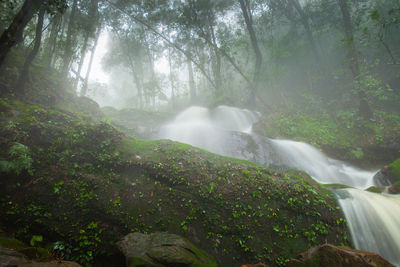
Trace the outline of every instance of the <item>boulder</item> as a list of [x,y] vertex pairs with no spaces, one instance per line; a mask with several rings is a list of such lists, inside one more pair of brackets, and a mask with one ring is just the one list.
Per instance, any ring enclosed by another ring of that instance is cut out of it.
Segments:
[[397,182],[400,182],[400,158],[393,162],[388,165],[384,166],[373,178],[374,183],[379,186],[389,186]]
[[320,246],[312,248],[300,254],[294,259],[290,260],[287,266],[295,267],[296,266],[324,266],[347,267],[368,266],[375,267],[393,267],[395,266],[375,253],[357,250],[347,247],[339,247],[329,244],[324,244]]
[[258,263],[256,264],[245,264],[240,267],[266,267],[266,265],[262,263]]
[[216,267],[218,266],[214,258],[196,247],[188,241],[180,236],[163,232],[146,235],[141,233],[132,233],[125,236],[117,245],[124,255],[126,259],[126,263],[128,267],[134,267],[138,266],[143,267],[163,267],[169,266],[192,267]]
[[19,265],[27,262],[24,255],[12,249],[4,248],[5,247],[0,247],[0,267],[4,267],[19,266]]
[[65,261],[59,261],[53,260],[55,261],[45,262],[31,262],[19,265],[17,266],[20,267],[80,267],[82,266],[75,262]]
[[400,182],[397,182],[393,184],[393,185],[388,188],[388,192],[391,194],[400,194]]

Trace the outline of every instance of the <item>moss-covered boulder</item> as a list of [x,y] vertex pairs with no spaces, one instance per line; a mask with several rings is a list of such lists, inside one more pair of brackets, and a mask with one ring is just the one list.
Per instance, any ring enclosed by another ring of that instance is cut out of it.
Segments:
[[393,162],[392,163],[388,165],[387,172],[387,176],[391,179],[392,183],[400,182],[400,158],[399,158]]
[[381,168],[382,169],[378,172],[376,174],[373,178],[374,179],[374,183],[380,186],[389,186],[397,182],[400,182],[400,158],[398,158],[398,159],[391,163]]
[[50,251],[44,248],[38,247],[30,247],[26,245],[22,242],[12,237],[8,236],[4,233],[0,231],[0,266],[3,267],[53,267],[57,266],[74,267],[79,267],[80,265],[74,262],[59,260],[55,261],[53,256]]
[[289,172],[271,170],[246,161],[223,157],[186,145],[169,141],[141,141],[128,137],[108,124],[92,122],[59,107],[29,104],[3,99],[0,103],[0,161],[7,162],[0,174],[0,222],[27,243],[33,235],[43,235],[43,243],[55,243],[59,255],[68,260],[76,261],[84,265],[118,260],[120,254],[114,244],[128,233],[135,232],[149,233],[159,231],[165,231],[185,237],[198,247],[215,257],[221,266],[239,266],[244,263],[261,261],[273,265],[282,265],[298,253],[327,240],[335,244],[347,244],[345,221],[336,200],[330,191],[316,183],[305,173],[293,170]]
[[398,182],[397,182],[392,185],[388,188],[388,192],[391,194],[400,194],[400,181]]
[[141,233],[131,233],[124,237],[117,245],[126,257],[127,266],[132,267],[165,267],[170,266],[193,267],[217,267],[216,260],[210,255],[195,246],[187,240],[177,235],[161,232],[146,235]]
[[384,192],[385,188],[386,187],[380,187],[372,186],[368,188],[365,190],[373,193],[380,193]]
[[142,110],[129,108],[118,110],[112,107],[103,107],[102,111],[108,120],[109,118],[111,124],[120,129],[125,133],[136,138],[143,139],[150,139],[154,137],[158,131],[161,125],[167,121],[171,116],[171,114],[159,112],[146,111]]
[[291,260],[288,264],[288,266],[293,267],[308,266],[310,267],[319,266],[352,267],[395,267],[395,266],[375,253],[363,251],[352,249],[348,247],[340,247],[334,246],[330,244],[326,244],[310,249],[303,253],[299,254],[296,258]]

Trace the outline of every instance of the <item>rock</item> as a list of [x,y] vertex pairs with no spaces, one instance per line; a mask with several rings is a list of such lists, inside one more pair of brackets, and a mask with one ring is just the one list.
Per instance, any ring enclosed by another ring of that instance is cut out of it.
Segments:
[[399,158],[387,166],[382,167],[382,168],[373,178],[374,183],[378,185],[379,186],[389,186],[397,182],[400,182],[400,158]]
[[357,250],[347,247],[339,247],[329,244],[324,244],[318,247],[312,248],[300,254],[294,259],[290,260],[287,266],[324,266],[347,267],[367,266],[376,267],[393,267],[395,266],[375,253]]
[[192,267],[214,267],[218,266],[214,258],[196,247],[188,241],[180,236],[163,232],[146,235],[141,233],[131,233],[124,237],[117,245],[125,256],[127,266],[132,267],[138,266],[145,267],[163,267],[169,266]]
[[258,263],[256,264],[245,264],[240,267],[266,267],[266,265],[262,263]]
[[373,193],[380,193],[384,192],[385,188],[386,187],[380,187],[372,186],[368,188],[365,190]]
[[393,185],[388,188],[388,192],[391,194],[400,194],[400,182],[397,182],[393,184]]
[[17,266],[20,267],[80,267],[82,266],[75,262],[65,261],[57,261],[53,260],[55,261],[45,262],[32,262],[19,265]]
[[4,255],[0,255],[0,267],[15,267],[20,266],[25,263],[28,261],[26,259],[12,256]]
[[19,266],[19,265],[27,262],[24,255],[18,252],[11,249],[3,248],[5,247],[0,247],[0,267],[6,267]]

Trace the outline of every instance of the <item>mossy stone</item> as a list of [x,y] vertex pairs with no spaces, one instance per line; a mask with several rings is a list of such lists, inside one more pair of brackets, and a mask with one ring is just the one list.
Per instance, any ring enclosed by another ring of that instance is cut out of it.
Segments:
[[387,173],[389,177],[390,177],[393,182],[394,183],[400,181],[400,158],[398,158],[392,163],[388,165]]

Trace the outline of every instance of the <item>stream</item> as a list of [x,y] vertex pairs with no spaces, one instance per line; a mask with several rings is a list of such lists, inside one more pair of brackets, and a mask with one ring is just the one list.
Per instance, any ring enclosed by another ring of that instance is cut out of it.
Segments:
[[217,154],[249,160],[264,166],[279,169],[295,168],[306,171],[315,181],[326,184],[343,184],[352,187],[334,191],[344,212],[353,243],[357,249],[375,252],[397,266],[400,266],[400,195],[377,194],[363,190],[374,185],[373,180],[374,172],[363,170],[350,165],[345,162],[327,157],[316,148],[306,143],[287,140],[273,139],[252,133],[252,125],[259,120],[260,114],[249,110],[226,106],[222,106],[212,109],[202,107],[192,106],[181,112],[171,121],[161,127],[155,138],[160,139],[168,139],[185,143],[208,150]]

